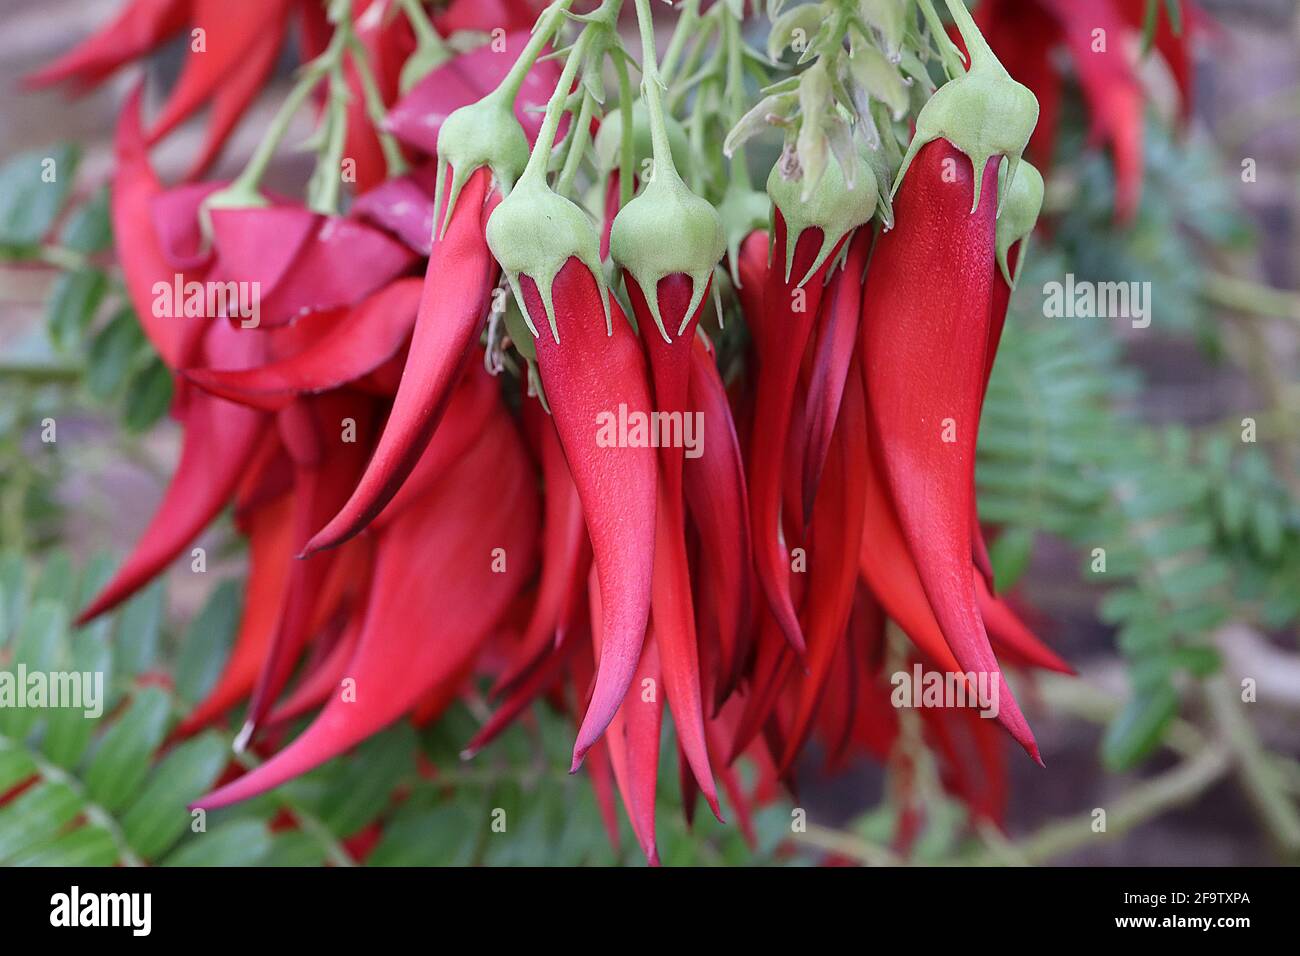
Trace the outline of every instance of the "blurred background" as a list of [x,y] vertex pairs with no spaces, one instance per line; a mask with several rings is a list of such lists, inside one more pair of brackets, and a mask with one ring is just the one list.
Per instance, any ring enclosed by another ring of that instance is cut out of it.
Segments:
[[[1180,129],[1168,70],[1148,57],[1144,193],[1134,222],[1115,225],[1111,160],[1085,144],[1087,111],[1069,88],[1041,229],[1016,297],[989,398],[1016,413],[987,419],[981,437],[980,501],[983,519],[1001,529],[993,549],[1000,581],[1047,642],[1078,668],[1079,678],[1018,682],[1048,769],[1012,754],[1006,829],[964,833],[938,793],[916,856],[922,860],[1103,865],[1253,865],[1295,861],[1300,853],[1300,277],[1300,16],[1292,0],[1201,0],[1209,24],[1196,43],[1194,114]],[[0,261],[0,542],[10,589],[76,598],[123,555],[151,515],[176,455],[176,433],[165,417],[170,383],[143,341],[104,309],[103,192],[117,107],[134,79],[129,70],[83,98],[21,90],[21,78],[110,18],[117,0],[7,0],[0,16],[0,162],[28,151],[78,158],[68,203],[91,212],[64,220],[57,250]],[[363,779],[388,781],[390,794],[416,778],[405,726],[229,821],[234,862],[341,862],[369,855],[372,862],[634,862],[636,853],[608,850],[591,799],[562,774],[568,729],[544,714],[471,765],[454,757],[483,704],[470,700],[456,716],[419,736],[436,784],[383,827],[336,793]],[[799,771],[809,830],[790,838],[788,804],[765,810],[757,854],[707,819],[693,837],[665,811],[665,862],[886,862],[892,821],[886,768],[864,764],[827,778],[813,754]],[[208,535],[209,575],[175,573],[109,625],[138,643],[135,675],[160,675],[179,708],[211,682],[234,620],[219,609],[237,598],[244,557],[220,527]],[[1152,282],[1153,325],[1043,318],[1043,284],[1069,272],[1083,278]],[[503,860],[484,857],[453,839],[460,816],[505,788],[537,814],[536,833]],[[237,172],[278,104],[275,85],[238,127],[213,177]],[[200,123],[162,143],[154,158],[164,180],[179,175],[201,139]],[[311,158],[283,156],[266,183],[290,192],[311,170]],[[181,53],[170,49],[150,61],[154,90],[172,82]],[[41,443],[39,421],[57,419],[58,445]],[[1094,807],[1108,810],[1107,833],[1087,827]],[[1107,548],[1107,572],[1090,570],[1092,547]],[[1257,701],[1241,706],[1242,678],[1257,682]],[[1255,420],[1258,442],[1242,442],[1243,419]],[[666,800],[673,800],[674,772],[663,774]]]

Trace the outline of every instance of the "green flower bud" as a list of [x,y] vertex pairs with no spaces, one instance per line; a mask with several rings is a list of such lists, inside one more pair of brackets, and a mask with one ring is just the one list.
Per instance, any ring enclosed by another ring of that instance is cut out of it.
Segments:
[[774,166],[767,182],[767,193],[786,223],[785,278],[790,280],[796,246],[799,237],[806,228],[819,228],[823,233],[823,244],[812,266],[797,285],[802,286],[822,265],[840,241],[854,229],[870,221],[876,210],[879,197],[875,176],[860,155],[854,157],[860,168],[855,172],[853,189],[848,188],[839,161],[828,163],[825,172],[806,200],[803,195],[804,185],[801,180],[790,180],[782,177],[780,163]]
[[641,289],[661,334],[666,342],[672,341],[660,313],[657,291],[659,281],[666,276],[681,273],[691,277],[693,298],[677,333],[681,334],[698,307],[712,275],[726,248],[721,219],[711,204],[691,191],[674,170],[658,168],[638,195],[623,208],[613,221],[610,238],[610,252],[614,261],[630,274]]
[[606,327],[612,333],[606,286],[599,256],[599,238],[586,213],[573,202],[555,193],[548,185],[543,174],[523,176],[495,210],[486,225],[486,236],[490,250],[504,271],[530,331],[538,336],[536,317],[530,315],[519,282],[520,275],[528,275],[536,284],[546,312],[545,317],[556,343],[560,341],[554,317],[552,288],[555,277],[571,257],[576,257],[590,269],[596,280],[605,309]]
[[731,270],[732,282],[738,289],[741,285],[738,264],[740,246],[748,235],[756,230],[765,228],[769,224],[771,213],[771,201],[766,194],[748,187],[739,178],[733,177],[729,181],[718,210],[722,223]]
[[527,165],[530,152],[527,138],[515,115],[511,101],[497,90],[477,102],[457,109],[447,117],[439,131],[437,146],[438,159],[435,193],[435,212],[442,209],[447,169],[451,168],[452,176],[446,212],[441,228],[444,234],[461,190],[475,170],[483,166],[490,168],[503,193],[508,193]]
[[1026,240],[1035,227],[1044,197],[1044,182],[1040,172],[1030,162],[1022,161],[1013,181],[1008,184],[1010,161],[1006,160],[999,169],[999,192],[1001,211],[996,222],[996,255],[1003,276],[1008,285],[1014,289],[1025,260],[1025,251],[1023,246],[1018,260],[1015,278],[1011,275],[1008,260],[1009,248],[1018,241]]
[[974,172],[974,193],[971,213],[978,208],[982,184],[982,176],[988,160],[1001,154],[1009,159],[1008,181],[1014,181],[1016,168],[1037,122],[1039,111],[1037,99],[1028,88],[1012,79],[988,46],[963,4],[950,2],[949,7],[970,53],[970,70],[940,87],[920,111],[914,135],[890,194],[895,194],[912,160],[922,147],[935,139],[944,138],[970,158]]

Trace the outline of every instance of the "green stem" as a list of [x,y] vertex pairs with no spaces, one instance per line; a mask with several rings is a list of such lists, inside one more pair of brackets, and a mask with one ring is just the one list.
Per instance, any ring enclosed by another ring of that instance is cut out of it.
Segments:
[[[713,37],[718,25],[714,12],[726,6],[719,3],[700,19],[700,27],[686,56],[679,70],[673,72],[680,73],[681,78],[675,82],[668,96],[668,104],[670,111],[675,111],[693,86],[713,68],[713,62],[701,70],[697,70],[697,66]],[[716,60],[716,51],[712,60]]]
[[418,52],[430,51],[446,58],[450,58],[450,53],[445,42],[429,19],[420,0],[399,0],[403,13],[410,24],[416,37]]
[[645,101],[651,130],[652,149],[656,176],[661,169],[677,174],[668,137],[663,102],[663,82],[658,69],[653,19],[648,0],[636,0],[637,16],[643,50],[642,71],[642,96]]
[[716,85],[715,81],[707,80],[698,87],[696,102],[689,121],[688,136],[692,155],[697,159],[691,166],[692,178],[691,187],[693,191],[701,194],[705,191],[706,173],[706,157],[712,158],[714,167],[709,172],[716,173],[722,159],[720,152],[710,153],[705,147],[706,123],[714,111],[705,107],[712,106],[711,95]]
[[[1027,839],[1014,844],[1015,851],[1026,864],[1042,864],[1095,842],[1115,840],[1143,822],[1195,798],[1221,778],[1229,770],[1230,760],[1227,750],[1220,746],[1211,746],[1168,772],[1144,782],[1112,803],[1107,811],[1105,832],[1094,832],[1092,812],[1074,819],[1048,824]],[[995,862],[991,859],[980,859],[974,863]]]
[[868,842],[850,834],[814,824],[807,824],[805,832],[796,832],[791,836],[796,843],[854,860],[866,866],[896,866],[901,864],[900,859],[887,849]]
[[[970,69],[973,70],[980,66],[1001,68],[1001,64],[993,53],[962,0],[946,0],[946,4],[966,46],[970,59]],[[941,36],[946,36],[946,32],[941,32]]]
[[569,195],[571,191],[589,142],[591,121],[594,105],[594,100],[590,93],[584,90],[580,109],[566,147],[568,152],[555,189],[561,195]]
[[83,253],[66,247],[47,245],[39,249],[37,255],[40,262],[54,266],[65,271],[76,271],[90,266],[90,259]]
[[15,379],[31,385],[50,384],[66,384],[78,382],[86,370],[82,364],[51,364],[29,363],[14,361],[0,361],[0,380]]
[[[314,837],[324,851],[329,862],[338,867],[355,867],[356,863],[351,856],[329,828],[316,816],[291,797],[284,788],[277,788],[272,795],[280,805],[295,818],[302,831]],[[260,766],[261,761],[244,750],[234,754],[234,758],[248,771]]]
[[256,195],[261,181],[276,151],[287,132],[289,124],[319,81],[320,76],[311,63],[304,70],[304,75],[291,91],[274,118],[265,135],[244,168],[231,184],[227,191]]
[[304,65],[296,82],[242,171],[221,194],[247,204],[258,204],[264,202],[259,193],[259,187],[269,165],[286,134],[291,121],[323,78],[333,75],[341,67],[351,34],[351,0],[334,0],[330,8],[329,18],[335,29],[326,48],[316,59]]
[[966,69],[960,51],[950,38],[931,0],[919,0],[919,5],[933,38],[941,58],[941,62],[949,79],[962,75]]
[[[673,33],[660,66],[660,71],[665,83],[670,85],[677,64],[685,48],[686,42],[699,18],[699,0],[685,0]],[[719,6],[726,6],[725,2]]]
[[[723,41],[726,47],[726,82],[724,95],[728,105],[728,128],[734,126],[746,111],[743,54],[740,24],[734,17],[726,16],[723,22]],[[740,188],[749,190],[751,183],[743,144],[734,151],[730,161],[730,176]]]
[[395,138],[384,126],[386,109],[364,47],[354,34],[350,42],[351,60],[359,78],[367,115],[375,132],[385,159],[387,172],[390,177],[402,176],[407,170],[407,165]]
[[130,846],[123,830],[112,814],[91,799],[82,782],[58,766],[48,761],[35,750],[24,748],[36,767],[39,775],[48,782],[62,785],[74,793],[83,804],[82,812],[88,822],[100,826],[110,835],[116,848],[119,862],[125,867],[143,867],[145,863]]
[[[588,24],[582,30],[570,50],[557,85],[547,104],[544,120],[526,167],[520,178],[521,182],[529,177],[544,178],[561,119],[566,109],[566,104],[593,35],[592,31],[595,24]],[[599,28],[604,28],[604,24],[600,24]],[[505,88],[504,81],[501,89]]]
[[729,111],[728,125],[732,125],[742,117],[746,111],[744,80],[743,46],[739,22],[733,17],[727,16],[723,19],[722,40],[725,46],[726,70],[725,97]]
[[1205,684],[1206,699],[1216,722],[1231,745],[1239,779],[1257,810],[1259,817],[1284,853],[1289,857],[1300,853],[1300,815],[1286,788],[1285,778],[1263,747],[1254,728],[1242,712],[1242,701],[1232,686],[1221,676]]
[[622,122],[620,133],[620,208],[632,200],[635,156],[633,106],[629,73],[626,56],[620,54],[614,57],[618,76],[621,118]]
[[566,12],[572,6],[573,0],[555,0],[539,17],[528,42],[518,58],[492,95],[501,95],[513,103],[525,79],[540,55],[543,48],[555,35],[564,21]]
[[1266,317],[1284,319],[1294,322],[1300,322],[1300,295],[1286,290],[1280,290],[1247,280],[1220,273],[1210,273],[1205,279],[1204,294],[1210,301],[1230,308]]
[[348,93],[342,66],[330,70],[330,89],[325,122],[326,136],[325,147],[319,157],[308,188],[308,205],[313,211],[326,215],[332,215],[338,212],[342,181],[341,168],[344,156],[347,129],[346,108]]

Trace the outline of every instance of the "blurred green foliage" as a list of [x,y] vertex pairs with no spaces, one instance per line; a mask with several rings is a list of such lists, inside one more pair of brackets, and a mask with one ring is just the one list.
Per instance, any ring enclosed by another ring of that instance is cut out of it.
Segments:
[[[0,554],[0,663],[9,672],[79,671],[104,674],[103,715],[88,718],[81,708],[0,707],[0,865],[350,865],[361,857],[369,865],[596,865],[645,863],[625,819],[619,818],[619,846],[612,846],[586,774],[565,773],[573,726],[543,706],[469,763],[458,755],[480,724],[463,702],[425,729],[401,721],[340,758],[259,798],[206,815],[200,831],[187,805],[255,756],[232,754],[230,731],[212,728],[184,741],[170,736],[179,720],[214,685],[230,647],[240,615],[240,582],[229,578],[218,583],[198,615],[179,633],[166,624],[163,586],[157,583],[117,610],[78,630],[68,626],[71,617],[110,577],[111,560],[100,554],[79,571],[65,552],[55,550],[40,563],[13,551]],[[659,844],[665,861],[685,865],[779,863],[778,846],[791,827],[789,807],[772,805],[756,814],[757,848],[750,850],[737,826],[719,824],[706,812],[697,815],[693,832],[686,827],[675,785],[674,748],[664,747]]]

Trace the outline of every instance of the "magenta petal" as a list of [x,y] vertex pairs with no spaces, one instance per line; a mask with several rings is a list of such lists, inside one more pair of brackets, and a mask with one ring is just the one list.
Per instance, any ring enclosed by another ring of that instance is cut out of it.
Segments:
[[[436,154],[437,136],[442,124],[451,112],[478,100],[497,87],[528,40],[528,31],[519,31],[503,37],[504,49],[491,43],[456,58],[429,74],[398,102],[389,113],[386,126],[402,142],[431,156]],[[537,63],[525,78],[515,103],[515,112],[530,141],[535,138],[542,121],[541,112],[558,82],[560,68],[550,60]]]
[[[422,172],[386,181],[358,198],[352,207],[351,214],[355,217],[390,232],[419,254],[426,257],[431,253],[434,216],[433,188],[432,175],[422,176]],[[421,179],[429,179],[427,189]]]
[[276,288],[317,225],[319,217],[305,208],[292,206],[271,206],[213,210],[211,214],[213,241],[217,259],[208,278],[213,281],[259,282],[262,301]]
[[150,204],[150,217],[163,254],[168,263],[180,271],[197,270],[210,260],[213,251],[205,241],[200,228],[199,209],[202,202],[211,194],[222,187],[222,183],[199,183],[170,189],[158,195]]
[[261,311],[262,325],[270,327],[281,326],[302,315],[353,304],[406,272],[418,259],[412,251],[383,232],[351,219],[329,218],[323,220],[317,233],[302,249],[292,267],[269,295],[264,287]]

